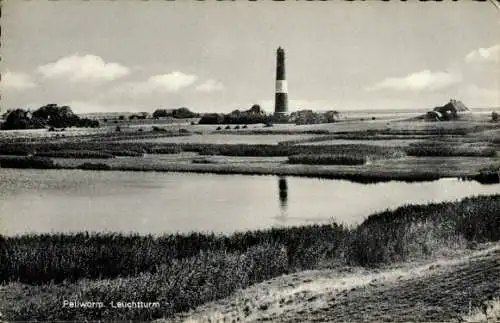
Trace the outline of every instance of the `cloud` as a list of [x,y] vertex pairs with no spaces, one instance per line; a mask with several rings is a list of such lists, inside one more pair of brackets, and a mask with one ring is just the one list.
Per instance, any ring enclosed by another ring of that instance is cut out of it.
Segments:
[[479,87],[474,84],[468,84],[463,90],[464,102],[467,102],[473,106],[483,107],[500,106],[500,91],[494,88],[487,88]]
[[441,71],[433,72],[428,70],[424,70],[416,73],[410,74],[404,77],[396,78],[387,78],[372,86],[365,88],[369,91],[374,91],[388,89],[386,90],[405,91],[433,91],[443,89],[455,84],[460,83],[463,78],[459,75]]
[[31,76],[25,73],[17,72],[13,72],[7,71],[1,75],[1,87],[4,89],[10,89],[23,90],[37,87],[37,85],[34,81]]
[[139,112],[137,108],[133,106],[125,104],[106,104],[101,102],[95,101],[88,101],[75,100],[71,101],[64,102],[60,105],[67,105],[71,107],[72,111],[79,114],[86,113],[92,113],[115,112]]
[[140,82],[130,82],[123,84],[115,89],[113,92],[120,94],[130,94],[133,96],[137,96],[151,94],[155,92],[177,92],[184,88],[193,84],[198,79],[197,75],[187,74],[177,71],[175,71],[170,73],[151,76],[146,81]]
[[492,63],[496,63],[500,62],[500,44],[499,44],[486,48],[480,48],[470,52],[465,56],[465,61],[469,63],[486,63],[490,62]]
[[111,81],[117,79],[129,74],[130,70],[124,66],[114,62],[110,62],[106,63],[101,57],[93,55],[87,55],[79,56],[75,54],[70,56],[64,57],[55,62],[46,64],[38,67],[36,70],[46,78],[66,78],[73,82],[84,82]]
[[181,72],[175,71],[168,74],[157,75],[150,77],[146,83],[147,87],[153,90],[157,90],[171,92],[175,92],[194,83],[197,79],[196,75],[185,74]]
[[203,92],[211,92],[220,91],[224,89],[224,85],[220,82],[212,79],[210,79],[199,85],[194,88],[198,91]]

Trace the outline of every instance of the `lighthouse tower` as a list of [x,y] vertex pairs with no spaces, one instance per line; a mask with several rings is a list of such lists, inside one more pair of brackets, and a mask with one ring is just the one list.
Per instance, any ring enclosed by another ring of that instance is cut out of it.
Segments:
[[277,53],[276,81],[275,96],[275,108],[274,115],[277,120],[284,120],[288,112],[288,94],[286,77],[285,70],[285,53],[283,48],[279,47],[278,46]]

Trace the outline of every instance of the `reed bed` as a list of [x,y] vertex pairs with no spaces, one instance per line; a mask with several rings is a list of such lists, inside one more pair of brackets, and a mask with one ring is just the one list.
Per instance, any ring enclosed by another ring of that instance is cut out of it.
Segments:
[[493,184],[500,183],[500,164],[498,165],[489,167],[481,169],[478,174],[475,175],[470,178],[471,179],[475,180],[483,184]]
[[[14,302],[2,310],[7,317],[19,321],[30,321],[34,319],[46,321],[52,321],[123,320],[138,320],[143,321],[172,316],[176,313],[188,310],[204,303],[228,296],[234,291],[287,272],[287,261],[286,254],[280,245],[262,244],[248,249],[245,253],[201,252],[195,256],[172,261],[167,264],[158,265],[156,272],[145,272],[133,277],[109,279],[85,280],[75,283],[51,284],[49,293],[46,286],[29,287],[35,289],[37,293],[43,297],[39,300],[27,298],[21,306]],[[159,302],[159,306],[140,308],[111,308],[112,302],[116,303],[121,300],[148,303]],[[70,308],[62,306],[63,300],[83,302],[87,300],[102,303],[103,307]]]
[[16,154],[21,153],[24,155],[29,154],[42,153],[47,154],[60,151],[100,151],[116,155],[121,152],[128,151],[135,153],[144,153],[157,154],[187,152],[196,152],[202,155],[216,155],[258,157],[279,157],[310,153],[308,154],[363,152],[369,154],[384,155],[388,156],[392,154],[404,152],[401,148],[375,146],[359,144],[329,145],[305,146],[262,144],[223,144],[165,143],[161,144],[155,143],[133,143],[111,142],[61,142],[57,143],[44,143],[6,144],[0,145],[0,155],[5,154]]
[[88,170],[110,170],[112,169],[111,166],[103,163],[91,163],[88,162],[81,164],[76,167],[77,169]]
[[227,144],[223,145],[204,145],[187,147],[183,148],[198,152],[201,155],[216,155],[248,157],[286,157],[294,155],[307,154],[358,154],[361,152],[366,154],[384,156],[391,156],[402,155],[403,151],[400,148],[364,145],[329,145],[307,146],[281,145],[264,145]]
[[66,280],[77,280],[83,278],[111,278],[121,276],[134,276],[141,272],[154,272],[159,264],[169,264],[172,260],[196,256],[200,251],[214,251],[244,253],[248,248],[266,243],[273,243],[282,245],[286,248],[289,268],[314,268],[326,249],[334,260],[341,254],[346,254],[345,262],[363,265],[369,265],[394,261],[397,257],[406,258],[407,249],[400,247],[415,241],[415,237],[408,236],[408,230],[416,225],[431,225],[443,238],[460,237],[468,241],[497,241],[500,237],[500,195],[469,197],[461,201],[422,205],[407,205],[394,210],[371,215],[358,227],[349,229],[341,225],[334,224],[279,228],[235,233],[231,235],[220,235],[212,233],[171,234],[158,237],[135,235],[89,233],[24,235],[4,238],[4,246],[9,256],[8,261],[4,264],[1,277],[3,281],[19,281],[32,284]]
[[115,156],[111,153],[103,151],[87,150],[61,150],[59,151],[43,151],[34,153],[37,156],[43,157],[62,158],[94,158],[103,159],[114,158]]
[[[210,233],[175,234],[158,237],[133,235],[88,233],[27,235],[0,238],[0,271],[3,282],[16,289],[16,281],[42,286],[25,285],[35,296],[20,304],[13,298],[7,298],[2,312],[11,320],[28,320],[35,317],[40,320],[146,320],[172,316],[176,313],[188,310],[206,302],[225,297],[237,289],[286,273],[307,269],[343,266],[347,264],[371,267],[432,255],[445,249],[464,248],[477,242],[499,241],[500,237],[500,195],[469,197],[460,201],[419,205],[409,205],[371,215],[359,226],[350,229],[336,224],[280,228],[235,233],[227,236]],[[61,299],[74,300],[92,300],[107,303],[118,300],[160,301],[162,305],[157,308],[112,309],[108,308],[78,309],[62,308]]]
[[493,157],[497,156],[496,149],[485,146],[471,146],[459,145],[443,142],[437,142],[429,141],[431,142],[414,143],[409,145],[405,150],[409,156],[424,157],[436,156],[437,157],[450,157],[454,156],[469,157]]
[[135,235],[89,233],[24,235],[4,238],[4,245],[10,258],[5,262],[0,276],[3,281],[18,281],[31,284],[47,283],[51,281],[60,282],[64,280],[75,281],[82,278],[111,278],[121,276],[134,276],[141,272],[154,272],[159,264],[168,264],[175,259],[181,259],[195,256],[202,251],[212,251],[245,253],[248,248],[268,243],[278,243],[286,248],[289,261],[288,265],[292,267],[300,267],[308,257],[310,247],[315,244],[318,236],[332,248],[338,246],[344,232],[344,227],[325,225],[314,225],[289,228],[274,228],[266,230],[242,232],[228,236],[209,233],[171,234],[159,237]]
[[317,154],[302,154],[300,155],[293,155],[288,157],[288,163],[293,164],[321,165],[364,165],[368,160],[368,156],[363,154]]

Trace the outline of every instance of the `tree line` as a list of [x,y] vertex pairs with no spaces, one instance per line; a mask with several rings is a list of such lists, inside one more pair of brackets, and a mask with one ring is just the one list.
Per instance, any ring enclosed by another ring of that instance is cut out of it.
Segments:
[[78,127],[99,127],[99,121],[86,118],[81,118],[73,112],[69,106],[59,106],[56,104],[47,104],[32,112],[32,111],[21,109],[9,110],[5,113],[3,115],[4,122],[1,124],[0,129],[4,130],[25,129],[41,129],[47,127],[55,128]]

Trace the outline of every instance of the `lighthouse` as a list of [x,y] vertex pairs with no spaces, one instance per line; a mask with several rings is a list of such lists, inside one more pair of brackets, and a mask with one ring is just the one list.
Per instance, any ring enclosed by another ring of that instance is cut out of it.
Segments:
[[276,80],[275,97],[275,108],[274,115],[277,120],[284,120],[288,112],[288,94],[286,77],[285,68],[285,53],[283,48],[278,47],[277,52]]

